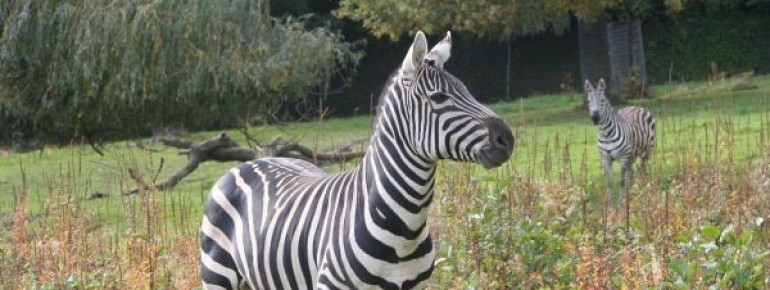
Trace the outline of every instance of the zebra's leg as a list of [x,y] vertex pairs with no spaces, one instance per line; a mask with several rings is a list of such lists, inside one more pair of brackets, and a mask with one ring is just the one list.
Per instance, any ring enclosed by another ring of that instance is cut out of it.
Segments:
[[602,162],[605,179],[606,187],[608,196],[611,198],[612,196],[612,161],[611,157],[607,154],[602,154]]
[[639,168],[640,174],[645,179],[648,173],[648,164],[651,153],[652,148],[648,148],[648,150],[641,155],[640,160],[640,164]]
[[621,160],[621,176],[620,185],[621,189],[620,190],[621,194],[620,199],[621,202],[625,202],[630,188],[632,187],[633,173],[633,158],[626,158]]

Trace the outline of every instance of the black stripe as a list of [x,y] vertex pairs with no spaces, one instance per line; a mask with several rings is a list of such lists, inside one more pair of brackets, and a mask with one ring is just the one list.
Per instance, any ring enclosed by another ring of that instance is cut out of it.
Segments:
[[[217,285],[226,289],[231,289],[231,282],[225,277],[207,269],[202,265],[200,276],[201,275],[201,280],[208,284]],[[240,281],[240,275],[238,281],[235,282],[237,283]],[[234,270],[236,268],[230,268]]]
[[[402,207],[412,213],[420,213],[421,207],[407,200],[404,194],[407,194],[416,199],[422,199],[423,195],[416,191],[416,189],[408,186],[403,176],[395,173],[393,168],[396,167],[401,168],[403,173],[408,173],[418,180],[422,180],[414,172],[410,171],[402,161],[397,158],[392,158],[393,161],[389,160],[380,154],[376,154],[374,161],[383,172],[379,173],[381,177],[381,183],[384,188],[384,192],[380,192],[380,194],[394,193],[389,195]],[[393,183],[399,184],[404,191],[400,191]],[[427,182],[423,180],[415,183],[424,184]],[[393,162],[398,163],[393,167],[389,162]],[[389,147],[393,144],[386,143],[382,144]],[[379,191],[376,187],[372,190]],[[394,180],[387,179],[388,176]]]
[[[392,233],[392,234],[401,236],[407,239],[415,239],[426,225],[424,222],[419,228],[414,231],[410,230],[403,220],[397,216],[395,212],[391,209],[379,195],[370,196],[370,205],[372,214],[372,218],[376,225]],[[384,217],[381,216],[376,212],[378,209]]]
[[200,247],[203,253],[208,256],[214,261],[228,268],[233,269],[237,269],[235,262],[231,256],[223,249],[212,239],[205,235],[206,234],[201,233],[200,238]]
[[[373,274],[366,269],[365,265],[362,264],[356,259],[350,244],[347,243],[343,245],[344,249],[349,261],[349,265],[353,271],[356,276],[362,281],[368,284],[375,285],[382,289],[389,290],[399,290],[399,286]],[[355,289],[356,287],[352,287]]]
[[434,269],[434,265],[432,264],[431,264],[428,270],[425,271],[419,274],[415,279],[411,280],[404,281],[402,285],[402,289],[412,289],[416,286],[421,282],[426,280],[429,279]]
[[[288,207],[284,208],[284,214],[282,219],[284,223],[281,228],[282,229],[285,242],[282,258],[283,258],[284,268],[277,270],[285,271],[291,289],[299,289],[298,282],[296,278],[297,275],[303,275],[307,279],[310,275],[309,270],[306,265],[307,259],[307,255],[302,246],[299,244],[297,249],[293,248],[293,239],[302,237],[301,232],[300,235],[295,237],[295,233],[298,227],[303,227],[306,225],[300,225],[299,221],[304,209],[307,209],[307,194],[296,194],[291,197],[291,202],[287,201],[287,205],[291,204],[291,208]],[[298,257],[300,264],[302,273],[294,273],[294,266],[292,258],[294,251],[297,251]],[[304,261],[300,260],[304,257]]]

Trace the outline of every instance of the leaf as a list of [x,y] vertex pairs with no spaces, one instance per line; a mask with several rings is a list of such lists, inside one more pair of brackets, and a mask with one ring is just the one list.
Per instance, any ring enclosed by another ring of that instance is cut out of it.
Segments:
[[700,230],[701,233],[706,240],[715,240],[719,237],[720,237],[721,232],[722,232],[720,228],[716,226],[708,225],[710,226],[703,226]]
[[731,239],[733,238],[734,226],[731,224],[721,231],[719,238],[720,243],[721,242],[725,242],[727,239]]

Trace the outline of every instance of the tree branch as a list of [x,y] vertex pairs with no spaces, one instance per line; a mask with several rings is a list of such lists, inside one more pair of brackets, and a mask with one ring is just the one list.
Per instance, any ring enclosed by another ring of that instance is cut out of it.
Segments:
[[[363,157],[365,152],[361,151],[353,151],[350,147],[366,143],[367,139],[353,141],[339,148],[323,153],[316,152],[308,147],[295,142],[285,142],[279,137],[274,138],[269,144],[254,148],[248,148],[240,146],[230,138],[227,134],[223,132],[213,138],[197,143],[174,136],[165,135],[158,138],[160,142],[167,146],[183,149],[180,154],[186,154],[188,158],[187,164],[175,172],[167,180],[154,184],[147,184],[142,176],[134,169],[129,169],[129,176],[137,182],[139,187],[123,193],[125,195],[131,195],[148,190],[168,190],[176,186],[179,182],[197,169],[201,163],[208,161],[226,162],[233,161],[244,162],[260,158],[271,157],[284,157],[301,159],[319,165],[343,162]],[[160,168],[153,179],[157,178]]]

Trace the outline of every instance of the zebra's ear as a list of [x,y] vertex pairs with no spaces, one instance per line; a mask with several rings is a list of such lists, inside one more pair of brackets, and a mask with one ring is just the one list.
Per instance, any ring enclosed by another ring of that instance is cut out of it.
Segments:
[[412,44],[404,59],[400,70],[402,74],[406,77],[412,77],[416,71],[420,68],[427,52],[427,43],[425,35],[422,31],[418,31]]
[[604,91],[606,87],[605,81],[604,81],[602,77],[597,84],[597,90],[602,91]]
[[584,87],[585,92],[590,92],[594,91],[594,89],[592,85],[589,80],[585,80]]
[[445,38],[435,45],[427,55],[425,59],[427,61],[433,61],[434,65],[439,68],[443,68],[444,63],[448,60],[451,55],[451,49],[452,43],[451,32],[447,31]]

